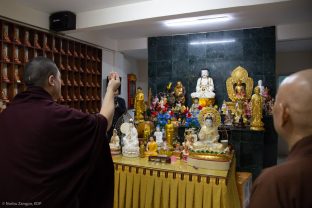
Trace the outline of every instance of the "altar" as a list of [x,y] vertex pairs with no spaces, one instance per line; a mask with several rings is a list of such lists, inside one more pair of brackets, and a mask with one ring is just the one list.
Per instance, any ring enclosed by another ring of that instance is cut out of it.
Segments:
[[165,163],[149,162],[147,158],[128,158],[121,156],[113,156],[115,171],[114,207],[133,207],[164,208],[169,207],[173,208],[178,207],[192,208],[209,207],[231,208],[240,207],[239,197],[236,185],[235,172],[235,160],[232,161],[229,171],[224,171],[196,168],[188,165],[186,162],[178,160],[170,164]]

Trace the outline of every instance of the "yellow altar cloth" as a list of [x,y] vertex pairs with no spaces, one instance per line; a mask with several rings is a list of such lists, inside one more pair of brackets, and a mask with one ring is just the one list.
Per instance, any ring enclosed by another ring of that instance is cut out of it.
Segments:
[[171,164],[153,162],[149,162],[147,158],[128,158],[120,156],[113,156],[115,171],[114,208],[220,208],[233,208],[240,207],[239,197],[236,185],[235,172],[235,161],[232,161],[229,171],[211,170],[191,167],[185,162],[179,160]]

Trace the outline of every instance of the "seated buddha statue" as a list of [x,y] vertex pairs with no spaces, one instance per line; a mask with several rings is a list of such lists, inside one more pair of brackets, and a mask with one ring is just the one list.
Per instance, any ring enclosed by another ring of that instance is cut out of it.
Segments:
[[113,155],[115,155],[120,154],[120,150],[121,148],[119,143],[120,141],[118,134],[117,136],[117,131],[115,128],[113,131],[113,134],[111,138],[111,142],[109,144],[112,156]]
[[156,142],[155,140],[155,136],[151,136],[149,139],[149,142],[147,143],[145,155],[148,156],[157,156],[157,151],[158,147]]
[[185,90],[184,86],[183,86],[181,81],[178,81],[175,87],[174,86],[174,90],[173,94],[175,98],[176,103],[181,103],[183,105],[185,102]]
[[127,128],[125,132],[125,136],[123,138],[123,143],[122,152],[123,156],[130,157],[138,157],[139,155],[139,146],[138,133],[136,128],[135,127],[132,119],[131,118],[129,124],[128,122]]
[[198,135],[199,138],[201,142],[211,143],[216,142],[218,141],[219,137],[218,130],[217,128],[213,126],[213,122],[211,117],[207,117],[205,120],[205,124],[202,127]]
[[193,98],[197,97],[198,98],[215,98],[214,87],[213,79],[210,77],[207,69],[203,69],[201,72],[201,77],[197,80],[196,91],[196,92],[191,93],[191,97]]
[[218,142],[219,137],[218,128],[217,126],[214,126],[212,117],[208,116],[205,119],[204,125],[202,127],[198,135],[200,141],[194,142],[193,146],[193,150],[205,150],[217,152],[222,152],[224,149],[222,144]]
[[238,80],[238,81],[235,87],[235,94],[237,99],[240,100],[244,100],[246,96],[246,93],[244,85],[243,85],[241,80]]

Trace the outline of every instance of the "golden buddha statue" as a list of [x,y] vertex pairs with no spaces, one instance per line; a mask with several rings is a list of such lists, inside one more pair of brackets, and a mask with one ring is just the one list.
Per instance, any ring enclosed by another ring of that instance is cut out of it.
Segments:
[[253,84],[254,83],[252,78],[248,77],[248,73],[247,70],[242,67],[239,66],[232,71],[231,76],[226,81],[227,92],[229,97],[231,101],[235,103],[236,101],[240,100],[242,101],[246,99],[250,99],[252,94]]
[[134,105],[135,111],[135,118],[136,122],[140,122],[144,121],[145,104],[144,103],[144,94],[141,87],[138,87],[137,90],[135,97]]
[[139,142],[139,156],[140,158],[144,158],[145,156],[145,148],[144,143],[141,139]]
[[235,87],[235,94],[237,99],[240,100],[245,100],[246,96],[245,88],[244,85],[243,85],[241,80],[239,79],[236,86]]
[[165,126],[166,139],[167,147],[170,149],[172,149],[173,141],[175,135],[175,131],[174,126],[171,122],[171,120],[169,119],[167,124]]
[[144,140],[147,141],[150,136],[151,132],[151,125],[147,122],[145,123],[144,124]]
[[178,81],[175,87],[174,88],[174,92],[173,92],[175,99],[177,103],[184,104],[185,102],[185,90],[184,86],[183,86],[181,81]]
[[158,154],[157,152],[158,146],[156,142],[154,137],[152,135],[149,139],[149,143],[148,141],[146,148],[145,156],[157,156]]
[[250,129],[256,131],[263,131],[264,129],[263,127],[264,125],[262,121],[263,101],[262,95],[261,97],[260,93],[260,89],[258,85],[254,90],[254,94],[251,99],[252,110],[251,125]]

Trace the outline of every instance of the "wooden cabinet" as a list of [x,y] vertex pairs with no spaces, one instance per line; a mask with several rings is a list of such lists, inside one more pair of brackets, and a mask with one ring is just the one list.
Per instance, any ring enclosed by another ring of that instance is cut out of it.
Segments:
[[0,19],[0,73],[1,77],[0,82],[0,98],[8,103],[11,101],[16,94],[26,89],[23,79],[23,75],[25,64],[34,57],[41,56],[47,57],[53,60],[59,68],[62,78],[62,96],[58,102],[65,105],[78,109],[84,112],[92,113],[96,113],[100,111],[101,103],[101,96],[102,50],[93,46],[52,33],[47,31],[39,30],[12,22]]

